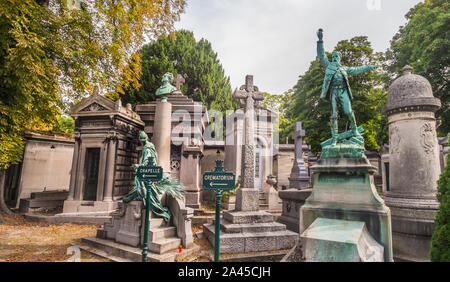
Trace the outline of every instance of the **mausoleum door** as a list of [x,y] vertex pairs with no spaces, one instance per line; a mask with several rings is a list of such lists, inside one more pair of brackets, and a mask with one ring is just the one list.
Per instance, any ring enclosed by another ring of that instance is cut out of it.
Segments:
[[88,148],[86,156],[86,168],[85,173],[86,177],[85,184],[83,192],[83,201],[97,201],[97,190],[98,182],[99,166],[100,152],[100,148]]
[[255,147],[255,179],[254,184],[255,182],[255,188],[259,190],[262,190],[262,159],[262,152],[263,146],[262,148],[261,144],[257,143],[257,144]]

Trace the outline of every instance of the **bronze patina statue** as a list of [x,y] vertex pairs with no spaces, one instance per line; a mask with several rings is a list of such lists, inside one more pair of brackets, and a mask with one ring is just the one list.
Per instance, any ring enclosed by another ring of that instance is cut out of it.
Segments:
[[165,73],[162,78],[162,83],[163,83],[160,88],[158,88],[156,92],[156,96],[162,96],[161,102],[165,102],[167,101],[167,97],[165,97],[178,89],[170,83],[172,83],[174,78],[173,74],[168,72],[169,73]]
[[349,67],[341,65],[341,53],[337,51],[332,53],[332,62],[329,61],[324,51],[323,40],[323,30],[319,29],[317,33],[319,40],[317,43],[317,55],[326,71],[323,84],[322,91],[320,98],[330,101],[331,105],[331,131],[332,137],[330,141],[325,144],[329,146],[336,146],[336,144],[339,140],[338,135],[338,125],[337,121],[338,115],[338,102],[342,107],[343,111],[347,118],[350,124],[351,132],[347,133],[347,137],[353,137],[357,143],[362,143],[363,139],[358,129],[354,113],[351,106],[351,101],[353,98],[348,79],[348,75],[357,75],[368,71],[373,70],[377,67],[372,65],[357,67]]
[[[167,175],[164,175],[163,179],[156,183],[139,181],[137,174],[135,177],[135,187],[126,195],[119,199],[126,203],[129,202],[142,200],[145,206],[147,194],[146,186],[150,184],[151,190],[151,208],[152,212],[159,216],[163,217],[166,222],[170,222],[170,213],[168,209],[162,205],[160,198],[163,193],[165,192],[176,198],[182,198],[183,196],[184,190],[181,184],[176,180],[169,179]],[[141,166],[146,166],[151,162],[156,166],[158,158],[154,144],[149,141],[146,133],[142,131],[139,136],[139,140],[144,147],[143,148],[140,164],[135,164],[131,167],[136,170]]]

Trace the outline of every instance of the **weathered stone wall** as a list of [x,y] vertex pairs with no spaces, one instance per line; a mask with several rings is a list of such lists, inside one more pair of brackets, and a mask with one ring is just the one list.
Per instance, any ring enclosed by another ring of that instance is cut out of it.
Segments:
[[280,144],[279,148],[278,153],[274,158],[274,162],[273,166],[274,168],[273,173],[277,179],[277,187],[283,190],[289,188],[289,179],[291,171],[294,161],[294,157],[295,149],[293,144]]
[[67,138],[55,136],[48,136],[29,132],[26,136],[26,141],[19,186],[19,194],[17,204],[20,202],[20,199],[29,198],[32,192],[36,192],[62,190],[69,190],[70,176],[74,146],[74,142],[71,138]]

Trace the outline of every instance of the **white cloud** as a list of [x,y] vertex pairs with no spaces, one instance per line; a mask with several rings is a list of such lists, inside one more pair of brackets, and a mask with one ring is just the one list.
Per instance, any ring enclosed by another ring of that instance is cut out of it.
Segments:
[[220,0],[188,0],[188,6],[180,21],[176,25],[176,29],[185,29],[193,31],[197,40],[204,38],[210,41],[231,81],[232,87],[238,87],[243,84],[246,74],[254,74],[255,83],[261,91],[273,93],[281,93],[293,87],[301,74],[305,72],[316,55],[316,32],[321,26],[324,30],[325,50],[332,50],[339,40],[348,39],[358,35],[367,35],[376,51],[385,51],[391,39],[401,25],[406,23],[404,16],[420,0],[380,0],[381,10],[369,10],[367,2],[376,0]]

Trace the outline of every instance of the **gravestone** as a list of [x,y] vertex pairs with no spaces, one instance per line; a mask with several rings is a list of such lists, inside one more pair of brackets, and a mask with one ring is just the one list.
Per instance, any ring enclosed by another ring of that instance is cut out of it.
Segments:
[[[284,250],[292,248],[295,244],[299,234],[287,230],[285,225],[274,221],[273,215],[267,212],[259,210],[259,191],[254,188],[255,171],[254,142],[254,111],[255,105],[264,99],[263,93],[258,91],[257,87],[253,85],[253,77],[248,75],[246,78],[246,84],[234,92],[234,97],[242,100],[245,104],[245,144],[243,144],[242,167],[240,188],[237,189],[236,206],[234,211],[224,211],[221,223],[220,246],[220,253],[243,253],[263,251]],[[202,225],[204,232],[211,244],[214,244],[215,232],[215,228],[214,223]]]
[[412,67],[405,66],[403,75],[392,83],[388,91],[388,102],[383,108],[383,113],[388,116],[389,126],[389,190],[386,194],[385,200],[392,212],[393,244],[395,258],[411,261],[429,261],[429,254],[431,238],[434,228],[434,219],[439,206],[436,198],[437,190],[437,183],[441,170],[439,156],[439,149],[436,131],[436,124],[435,113],[441,106],[440,100],[434,97],[430,83],[423,77],[412,73]]
[[303,144],[302,140],[305,135],[305,131],[302,128],[302,122],[297,122],[295,127],[295,131],[293,135],[293,138],[295,142],[295,153],[294,164],[291,171],[291,175],[289,179],[290,183],[290,188],[296,188],[301,189],[308,188],[310,183],[310,178],[304,164],[302,148]]
[[235,90],[234,97],[245,102],[245,109],[244,142],[242,148],[241,187],[237,190],[236,199],[236,211],[255,211],[259,210],[259,192],[255,187],[254,183],[255,177],[255,156],[254,152],[255,148],[254,117],[255,104],[259,101],[264,100],[264,93],[258,91],[258,90],[253,84],[253,76],[247,75],[246,78],[246,85],[241,86],[240,90]]
[[291,174],[289,180],[290,184],[289,189],[285,190],[279,192],[279,197],[283,200],[282,208],[282,214],[277,221],[286,225],[288,229],[295,232],[299,233],[299,220],[300,216],[299,214],[301,206],[302,206],[311,193],[312,189],[310,187],[310,178],[304,164],[303,157],[303,143],[302,139],[305,135],[305,132],[302,128],[302,122],[296,122],[296,129],[293,135],[293,139],[295,140],[295,154],[294,163],[291,170]]

